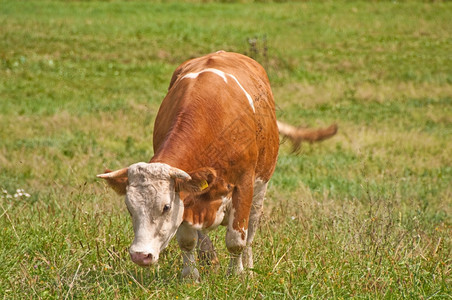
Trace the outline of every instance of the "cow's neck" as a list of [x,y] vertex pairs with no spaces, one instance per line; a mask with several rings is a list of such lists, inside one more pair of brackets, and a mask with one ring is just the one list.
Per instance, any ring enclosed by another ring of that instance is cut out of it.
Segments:
[[208,122],[203,114],[191,106],[186,106],[180,110],[175,118],[172,122],[171,128],[164,138],[158,137],[154,137],[154,144],[159,146],[150,162],[161,162],[188,172],[204,167],[208,166],[209,161],[204,152],[207,147],[206,142],[206,130]]
[[152,158],[150,162],[158,162],[167,164],[173,167],[178,168],[186,172],[194,171],[196,169],[202,167],[202,161],[199,161],[196,156],[197,155],[196,151],[193,151],[193,140],[185,140],[184,142],[180,141],[178,137],[172,137],[170,136],[168,140],[164,142]]
[[152,163],[156,162],[163,163],[170,165],[170,166],[178,168],[187,172],[193,170],[190,165],[188,161],[182,158],[185,157],[187,158],[191,155],[182,149],[178,150],[172,147],[167,147],[163,149],[154,155],[150,162]]

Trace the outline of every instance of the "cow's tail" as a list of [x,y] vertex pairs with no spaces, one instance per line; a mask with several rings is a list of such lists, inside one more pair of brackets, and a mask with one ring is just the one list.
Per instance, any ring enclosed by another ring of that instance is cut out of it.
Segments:
[[297,152],[300,148],[302,142],[308,142],[312,143],[315,142],[319,142],[329,138],[333,136],[337,133],[338,128],[337,124],[333,124],[326,128],[321,128],[317,129],[313,128],[298,128],[288,124],[278,121],[277,120],[278,129],[280,134],[289,139],[292,143],[294,152]]

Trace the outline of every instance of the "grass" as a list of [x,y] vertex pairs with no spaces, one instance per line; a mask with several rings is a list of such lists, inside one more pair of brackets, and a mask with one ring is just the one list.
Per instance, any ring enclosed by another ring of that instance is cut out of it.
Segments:
[[[452,4],[445,2],[376,2],[196,3],[103,2],[11,1],[0,1],[0,186],[3,190],[0,199],[0,295],[4,298],[175,298],[240,299],[286,298],[447,299],[452,298],[452,188],[452,65],[450,53]],[[337,136],[321,144],[303,145],[300,155],[290,154],[290,145],[282,144],[277,167],[268,192],[264,217],[254,245],[256,256],[254,276],[226,277],[227,255],[223,228],[210,234],[218,250],[222,268],[217,272],[202,270],[202,283],[193,284],[179,280],[180,253],[174,240],[163,255],[158,268],[144,269],[135,266],[128,257],[127,249],[134,237],[124,202],[94,177],[106,167],[119,168],[140,161],[147,161],[152,155],[152,126],[158,108],[167,88],[172,71],[186,59],[221,49],[252,54],[248,40],[257,37],[259,53],[256,58],[267,68],[277,103],[278,119],[298,125],[324,126],[337,121],[340,130]],[[263,55],[264,39],[268,46],[267,56]]]

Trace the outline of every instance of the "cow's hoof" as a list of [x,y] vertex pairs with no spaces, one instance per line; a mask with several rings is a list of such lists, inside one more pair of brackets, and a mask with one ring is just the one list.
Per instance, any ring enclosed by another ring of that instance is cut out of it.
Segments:
[[195,268],[185,267],[182,271],[182,279],[188,281],[200,282],[200,276],[199,271]]
[[228,267],[228,271],[227,272],[228,276],[234,275],[238,275],[243,273],[244,271],[244,269],[240,261],[240,264],[233,264],[231,259],[231,261]]

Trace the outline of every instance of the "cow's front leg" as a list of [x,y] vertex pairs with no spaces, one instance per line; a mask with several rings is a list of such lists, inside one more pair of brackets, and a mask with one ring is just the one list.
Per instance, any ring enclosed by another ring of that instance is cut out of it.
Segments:
[[246,246],[247,238],[248,224],[253,194],[253,187],[250,179],[249,182],[245,182],[240,185],[235,187],[232,198],[232,207],[229,215],[228,226],[226,234],[226,245],[231,257],[228,272],[230,274],[238,274],[243,272],[242,253]]
[[199,272],[196,268],[195,263],[195,248],[197,243],[198,237],[197,230],[192,228],[187,224],[183,223],[178,229],[176,236],[179,246],[182,252],[183,264],[182,274],[182,278],[188,278],[193,280],[198,281],[200,277]]
[[[243,258],[243,263],[245,268],[253,268],[252,243],[259,224],[259,221],[262,214],[263,208],[263,204],[268,183],[261,180],[256,180],[254,184],[254,191],[253,200],[251,208],[248,227],[247,240],[247,245],[242,254]],[[253,273],[250,273],[251,276]]]
[[230,254],[230,261],[228,269],[228,274],[238,274],[243,272],[242,253],[245,246],[246,242],[242,242],[241,233],[233,229],[231,225],[229,225],[226,234],[226,245]]

